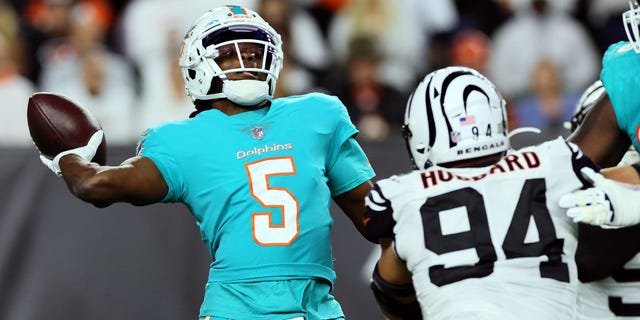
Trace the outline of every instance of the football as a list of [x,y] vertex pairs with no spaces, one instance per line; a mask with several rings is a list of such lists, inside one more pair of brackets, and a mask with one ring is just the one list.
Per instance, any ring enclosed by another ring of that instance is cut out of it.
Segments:
[[[63,95],[46,92],[39,92],[34,94],[28,99],[27,114],[27,120],[30,134],[34,143],[42,155],[52,160],[60,152],[80,147],[85,146],[93,134],[102,128],[95,117],[86,109]],[[106,165],[106,141],[104,137],[92,161],[102,165]]]

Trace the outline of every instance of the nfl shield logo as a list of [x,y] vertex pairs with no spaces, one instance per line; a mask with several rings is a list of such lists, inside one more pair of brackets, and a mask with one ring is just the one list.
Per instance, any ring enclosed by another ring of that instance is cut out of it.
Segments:
[[458,143],[461,139],[461,133],[456,131],[454,131],[450,133],[450,136],[451,142],[456,143]]
[[260,140],[261,139],[264,137],[264,131],[262,127],[254,127],[256,128],[252,128],[251,130],[253,138]]

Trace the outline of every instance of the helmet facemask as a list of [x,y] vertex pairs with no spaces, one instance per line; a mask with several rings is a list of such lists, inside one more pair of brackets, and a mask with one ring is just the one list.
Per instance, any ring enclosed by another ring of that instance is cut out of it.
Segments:
[[[183,45],[180,62],[185,83],[185,88],[192,101],[201,100],[227,99],[241,106],[252,106],[273,98],[277,79],[283,63],[283,55],[280,36],[256,14],[246,9],[250,14],[236,17],[218,8],[204,15],[186,36]],[[248,80],[246,73],[252,74]],[[244,75],[238,80],[240,74]]]
[[640,6],[636,0],[629,0],[630,9],[623,13],[623,21],[625,29],[626,34],[634,49],[636,53],[640,53]]

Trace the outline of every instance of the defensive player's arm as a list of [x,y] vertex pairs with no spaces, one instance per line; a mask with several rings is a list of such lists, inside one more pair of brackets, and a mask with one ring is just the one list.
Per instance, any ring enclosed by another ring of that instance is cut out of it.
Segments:
[[606,91],[598,99],[593,107],[587,114],[583,122],[573,134],[567,139],[571,142],[577,144],[584,153],[596,163],[602,167],[613,167],[618,163],[631,144],[631,142],[625,132],[620,129],[616,117],[612,104]]
[[167,195],[168,187],[161,173],[153,162],[148,158],[138,156],[128,159],[118,166],[103,166],[83,160],[80,156],[71,153],[61,158],[59,164],[62,173],[62,177],[73,194],[82,200],[93,204],[98,207],[105,207],[116,202],[126,202],[136,205],[145,205],[161,201]]
[[[633,199],[640,197],[640,191],[630,189],[602,180],[606,178],[613,179],[630,184],[640,184],[640,176],[635,168],[631,166],[625,166],[604,169],[600,171],[602,177],[590,172],[588,179],[594,182],[598,187],[577,191],[562,197],[560,201],[560,207],[568,208],[567,213],[575,222],[584,222],[579,224],[578,245],[575,257],[578,268],[579,279],[583,282],[596,281],[611,275],[621,269],[640,249],[640,242],[636,241],[640,229],[640,225],[632,223],[637,220],[640,213]],[[628,227],[611,229],[602,227],[599,225],[632,225]],[[618,223],[622,219],[631,223]]]
[[387,318],[393,320],[416,319],[422,319],[422,313],[415,292],[412,281],[411,273],[407,268],[405,263],[397,257],[394,251],[392,238],[381,238],[379,241],[381,248],[381,255],[373,272],[371,284],[371,288],[381,311]]
[[618,227],[634,225],[640,223],[640,208],[634,200],[640,198],[640,165],[608,168],[599,173],[590,168],[582,168],[581,173],[584,179],[594,187],[580,190],[564,195],[560,198],[559,205],[567,210],[566,214],[576,222],[580,222],[611,227]]

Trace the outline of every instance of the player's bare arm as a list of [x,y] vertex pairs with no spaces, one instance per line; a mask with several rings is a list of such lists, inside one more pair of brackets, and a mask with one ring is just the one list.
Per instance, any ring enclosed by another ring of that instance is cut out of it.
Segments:
[[136,205],[144,205],[157,202],[163,199],[167,192],[168,188],[161,173],[150,159],[143,157],[134,157],[126,160],[119,166],[101,166],[96,163],[88,162],[73,153],[60,159],[60,168],[62,172],[62,176],[71,192],[79,198],[98,207],[105,207],[116,202],[126,202]]
[[[615,180],[619,182],[630,184],[640,184],[640,176],[637,171],[633,166],[623,166],[621,167],[615,167],[602,169],[600,172],[603,176],[609,179]],[[640,166],[640,162],[634,165],[636,166]]]
[[371,181],[366,181],[355,188],[332,198],[341,209],[352,221],[358,230],[363,233],[362,217],[364,216],[365,208],[364,200],[371,190],[373,185]]
[[380,275],[384,280],[397,285],[410,284],[411,282],[411,275],[404,262],[397,257],[393,249],[393,239],[389,238],[380,239],[380,245],[382,250],[380,258],[378,262],[378,268]]
[[618,123],[610,100],[605,91],[598,99],[590,112],[585,117],[583,122],[573,134],[567,139],[579,146],[581,150],[595,162],[603,167],[611,167],[616,165],[620,160],[631,144],[631,142],[625,132],[619,129]]
[[394,251],[392,238],[381,238],[379,241],[382,251],[380,257],[372,275],[371,288],[382,313],[389,319],[393,320],[408,319],[422,319],[420,308],[412,281],[412,277],[404,262],[397,257]]

